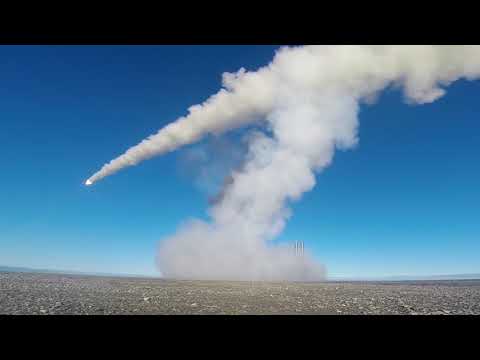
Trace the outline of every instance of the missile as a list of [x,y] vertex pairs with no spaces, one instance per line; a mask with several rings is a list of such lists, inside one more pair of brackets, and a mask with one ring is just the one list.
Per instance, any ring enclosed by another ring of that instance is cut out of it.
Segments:
[[92,181],[90,180],[86,180],[85,185],[88,186],[92,185]]

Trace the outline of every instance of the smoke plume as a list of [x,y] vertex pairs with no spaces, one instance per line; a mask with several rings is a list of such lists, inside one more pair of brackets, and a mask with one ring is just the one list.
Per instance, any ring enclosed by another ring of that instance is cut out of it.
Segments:
[[241,69],[236,73],[223,73],[223,88],[202,104],[190,107],[188,114],[165,127],[107,164],[86,181],[91,184],[126,167],[197,141],[208,134],[217,134],[255,122],[263,125],[263,131],[256,130],[250,134],[247,154],[240,170],[233,170],[220,198],[209,210],[211,221],[192,220],[182,226],[176,234],[162,242],[158,255],[158,264],[164,276],[177,278],[283,280],[316,280],[325,276],[325,269],[314,261],[308,252],[299,260],[287,247],[273,246],[272,241],[283,229],[290,215],[289,203],[297,200],[315,185],[315,173],[330,165],[336,148],[344,149],[353,148],[357,144],[358,110],[362,102],[372,103],[380,91],[390,86],[401,87],[408,102],[421,104],[433,102],[445,94],[444,87],[461,78],[471,80],[480,77],[480,46],[309,46],[280,48],[269,65],[252,72]]

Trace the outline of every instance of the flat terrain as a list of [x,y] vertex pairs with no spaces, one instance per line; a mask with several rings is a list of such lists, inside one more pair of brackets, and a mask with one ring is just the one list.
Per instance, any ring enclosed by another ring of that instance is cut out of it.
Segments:
[[0,314],[341,314],[480,314],[480,280],[464,280],[389,282],[263,283],[213,281],[179,281],[155,279],[100,277],[74,275],[14,273],[0,272]]

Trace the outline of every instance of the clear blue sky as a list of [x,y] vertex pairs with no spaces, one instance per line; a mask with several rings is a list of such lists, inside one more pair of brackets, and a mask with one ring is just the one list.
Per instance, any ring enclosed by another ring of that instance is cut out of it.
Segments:
[[[270,62],[275,48],[271,46],[0,46],[0,150],[1,154],[0,207],[0,265],[102,272],[155,274],[154,256],[161,237],[173,234],[180,223],[190,217],[205,217],[208,195],[178,169],[183,150],[150,160],[87,187],[82,182],[100,166],[184,113],[189,106],[203,101],[221,86],[221,73],[245,68],[253,70]],[[294,215],[279,240],[301,239],[334,276],[366,276],[447,274],[480,272],[480,164],[479,82],[461,82],[450,87],[448,95],[431,105],[411,106],[404,104],[400,92],[386,92],[376,105],[361,108],[360,144],[356,150],[338,153],[332,166],[319,176],[316,188],[293,206]]]

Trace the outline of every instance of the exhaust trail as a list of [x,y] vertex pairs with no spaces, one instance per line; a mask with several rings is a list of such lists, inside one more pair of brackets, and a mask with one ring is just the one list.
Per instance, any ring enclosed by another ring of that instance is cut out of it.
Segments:
[[222,191],[222,197],[209,209],[210,221],[193,220],[182,226],[176,234],[162,241],[157,256],[158,265],[164,276],[180,278],[217,279],[298,280],[315,280],[325,277],[326,269],[315,261],[306,249],[301,261],[286,247],[274,246],[271,242],[283,229],[291,213],[288,205],[315,186],[315,174],[331,164],[336,148],[349,149],[357,145],[358,111],[361,102],[373,103],[381,90],[391,86],[402,88],[408,103],[424,104],[432,102],[445,95],[445,87],[459,79],[473,80],[480,77],[480,46],[472,45],[453,46],[415,45],[339,46],[312,46],[285,47],[278,50],[270,64],[256,71],[241,69],[236,73],[223,73],[223,88],[201,104],[190,107],[187,115],[176,120],[106,164],[84,183],[89,185],[124,168],[195,142],[209,134],[219,134],[257,121],[266,131],[251,131],[247,152],[241,169],[232,170],[231,179]]
[[404,87],[408,100],[418,103],[427,103],[436,100],[445,93],[442,87],[462,77],[470,79],[478,78],[480,49],[475,45],[431,46],[318,46],[286,47],[279,50],[271,64],[254,72],[248,72],[242,68],[236,73],[223,73],[223,89],[202,104],[190,107],[188,115],[178,119],[128,150],[122,155],[106,164],[86,181],[89,185],[126,167],[135,165],[142,161],[197,141],[207,134],[212,133],[217,134],[262,118],[280,106],[286,88],[299,91],[298,97],[305,92],[322,92],[328,89],[336,89],[340,92],[348,92],[357,99],[374,96],[376,92],[393,83]]

